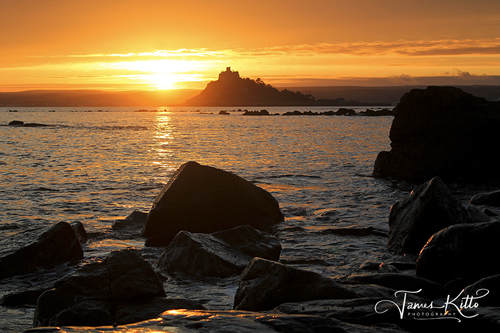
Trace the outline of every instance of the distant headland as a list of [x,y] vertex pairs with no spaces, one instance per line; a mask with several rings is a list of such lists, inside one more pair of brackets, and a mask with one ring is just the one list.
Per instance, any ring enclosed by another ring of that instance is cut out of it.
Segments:
[[217,81],[213,81],[207,84],[206,88],[199,94],[183,103],[184,106],[345,106],[388,105],[388,103],[362,103],[358,101],[348,101],[343,98],[329,99],[317,99],[311,94],[304,94],[298,91],[296,92],[286,89],[280,90],[266,83],[259,78],[255,80],[248,78],[242,78],[238,71],[233,71],[227,66],[226,70],[220,73]]

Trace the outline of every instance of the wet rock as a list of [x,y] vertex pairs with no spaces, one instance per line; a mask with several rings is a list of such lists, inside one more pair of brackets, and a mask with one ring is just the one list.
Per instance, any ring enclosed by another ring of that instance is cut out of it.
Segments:
[[48,267],[63,263],[80,261],[83,257],[83,251],[73,228],[68,223],[60,222],[53,226],[45,229],[27,230],[6,238],[0,240],[0,279],[17,275],[33,272],[41,268]]
[[444,181],[481,182],[499,178],[495,165],[497,153],[500,149],[500,138],[496,133],[500,125],[500,103],[487,101],[486,99],[474,96],[454,87],[429,87],[425,89],[414,89],[403,96],[394,110],[395,115],[390,131],[391,151],[380,152],[375,162],[373,176],[378,177],[388,177],[415,182],[421,182],[439,175]]
[[87,241],[87,234],[85,229],[82,223],[80,222],[72,222],[70,224],[74,231],[77,238],[81,244],[85,244]]
[[393,205],[390,212],[389,219],[388,250],[398,253],[403,253],[418,254],[429,238],[435,233],[451,225],[465,223],[489,220],[487,215],[477,210],[466,209],[451,193],[439,177],[434,177],[433,179],[415,188],[407,197]]
[[353,109],[342,108],[338,109],[339,110],[335,112],[335,115],[349,116],[353,116],[357,114],[356,113],[354,109]]
[[170,304],[200,308],[199,304],[186,301],[179,301],[180,303],[164,299],[165,294],[162,283],[150,265],[142,258],[137,250],[128,249],[112,252],[101,262],[88,264],[82,267],[75,272],[60,279],[54,284],[54,288],[45,292],[39,297],[34,318],[34,327],[43,326],[97,326],[119,324],[128,324],[133,322],[155,318],[162,312],[168,310]]
[[355,293],[347,289],[332,279],[323,276],[315,272],[303,270],[291,267],[275,262],[255,257],[245,270],[242,275],[238,289],[235,295],[234,304],[234,310],[240,310],[259,311],[270,310],[282,303],[302,301],[317,299],[332,299],[337,298],[346,299],[358,297]]
[[457,278],[463,278],[472,281],[476,281],[485,277],[500,274],[500,266],[493,262],[491,258],[497,258],[500,254],[500,249],[498,246],[498,234],[500,234],[500,222],[485,222],[487,223],[463,224],[451,226],[433,235],[422,250],[417,261],[417,275],[437,282],[443,284]]
[[348,283],[374,284],[397,290],[412,290],[410,291],[423,290],[418,295],[418,296],[430,299],[444,296],[446,293],[445,288],[441,285],[433,281],[428,280],[421,277],[397,273],[378,273],[380,274],[360,275],[352,276],[345,282]]
[[10,124],[7,125],[12,126],[20,126],[24,125],[24,122],[22,121],[14,120],[8,123]]
[[[175,310],[165,312],[157,319],[142,322],[125,326],[115,327],[103,327],[102,330],[108,332],[136,332],[183,332],[188,333],[193,332],[227,332],[250,333],[282,332],[299,333],[334,332],[357,333],[392,333],[401,332],[400,330],[381,327],[370,327],[346,323],[332,318],[310,315],[282,314],[278,313],[260,313],[240,311]],[[62,327],[60,328],[51,328],[51,332],[67,333],[74,332],[87,332],[101,329],[102,328],[78,327]],[[24,332],[38,332],[33,329]]]
[[246,111],[241,115],[250,116],[269,116],[270,114],[267,110],[263,109],[265,110],[255,111]]
[[500,275],[496,275],[492,276],[486,277],[466,287],[463,292],[463,296],[468,295],[474,298],[481,307],[495,307],[500,308],[500,298],[497,296],[500,295]]
[[148,215],[143,232],[147,246],[166,246],[180,230],[198,233],[209,233],[229,229],[241,225],[249,225],[261,231],[284,220],[277,201],[271,196],[271,194],[234,174],[211,167],[201,165],[195,162],[189,162],[182,165],[164,187],[155,200],[152,208]]
[[485,205],[497,207],[500,207],[500,190],[499,190],[491,192],[477,194],[473,196],[470,202],[470,204],[477,205]]
[[390,264],[382,263],[381,263],[378,268],[378,272],[381,273],[400,273],[399,269],[395,266]]
[[192,233],[181,231],[167,247],[160,257],[156,264],[161,270],[170,273],[182,273],[202,278],[206,276],[225,277],[241,273],[255,256],[277,261],[281,251],[281,245],[278,238],[246,225],[210,234]]

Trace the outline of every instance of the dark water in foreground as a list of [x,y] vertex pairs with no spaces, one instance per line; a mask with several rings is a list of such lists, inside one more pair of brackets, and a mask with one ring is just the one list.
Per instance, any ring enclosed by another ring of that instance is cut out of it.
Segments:
[[[412,185],[394,181],[375,179],[370,176],[377,153],[390,148],[389,133],[392,117],[291,116],[247,117],[235,112],[228,116],[218,115],[220,108],[204,108],[199,111],[215,114],[203,114],[190,112],[197,109],[169,109],[156,112],[134,112],[137,108],[70,108],[40,109],[18,108],[18,112],[7,112],[8,108],[0,108],[0,237],[5,237],[34,226],[47,226],[62,221],[83,223],[90,237],[85,247],[85,263],[101,259],[113,250],[131,247],[142,249],[145,257],[153,261],[162,249],[144,249],[142,239],[118,239],[110,233],[112,221],[123,218],[135,210],[148,211],[154,198],[179,165],[190,160],[233,172],[267,190],[277,199],[287,220],[278,227],[283,247],[281,258],[283,262],[338,278],[359,272],[364,261],[389,262],[406,260],[385,252],[386,237],[380,236],[341,236],[320,232],[326,229],[368,225],[386,233],[390,206],[407,194]],[[233,297],[238,285],[238,277],[202,281],[172,276],[164,285],[168,296],[203,300],[207,309],[226,310],[232,308]],[[74,268],[64,266],[23,277],[0,281],[0,297],[10,292],[34,287],[53,281]],[[0,331],[18,331],[30,327],[34,309],[0,307]],[[18,127],[6,126],[12,119],[51,125],[44,127]],[[326,111],[333,108],[267,108],[271,113],[298,110]]]

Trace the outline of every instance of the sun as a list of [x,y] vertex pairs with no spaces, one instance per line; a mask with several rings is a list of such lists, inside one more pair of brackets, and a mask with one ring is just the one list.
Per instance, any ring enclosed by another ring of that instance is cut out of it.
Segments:
[[179,89],[183,83],[191,82],[200,80],[199,72],[203,66],[199,61],[176,59],[150,59],[148,60],[139,60],[123,62],[113,65],[117,69],[125,70],[129,72],[129,77],[141,82],[142,84],[158,90]]

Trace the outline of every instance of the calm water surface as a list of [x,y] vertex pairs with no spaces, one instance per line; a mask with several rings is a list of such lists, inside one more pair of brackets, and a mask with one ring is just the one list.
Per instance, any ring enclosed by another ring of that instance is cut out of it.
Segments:
[[[283,246],[281,258],[284,262],[337,278],[358,272],[361,264],[368,260],[383,262],[403,260],[385,252],[386,237],[377,236],[341,236],[320,232],[327,229],[369,225],[386,233],[390,206],[407,194],[411,186],[403,183],[375,179],[370,177],[377,152],[390,149],[389,133],[392,117],[290,116],[251,117],[234,111],[228,116],[217,114],[221,108],[204,108],[195,113],[196,108],[170,108],[152,112],[135,112],[137,108],[17,108],[18,112],[8,112],[8,108],[0,108],[0,238],[33,227],[51,225],[61,221],[83,223],[91,238],[85,246],[85,263],[101,259],[110,251],[132,246],[142,250],[145,257],[152,261],[162,249],[143,249],[143,239],[121,239],[110,232],[112,223],[136,210],[147,212],[162,187],[181,164],[191,160],[233,172],[267,190],[277,199],[287,220],[277,230]],[[184,277],[168,277],[165,288],[169,296],[202,299],[208,309],[230,309],[239,278],[195,280]],[[24,277],[17,277],[0,282],[0,296],[15,290],[21,290],[52,281],[72,268],[62,267]],[[32,321],[33,309],[0,307],[0,331],[28,328]],[[272,113],[300,110],[327,111],[333,108],[266,108]],[[51,125],[44,127],[19,127],[5,126],[13,120]]]

